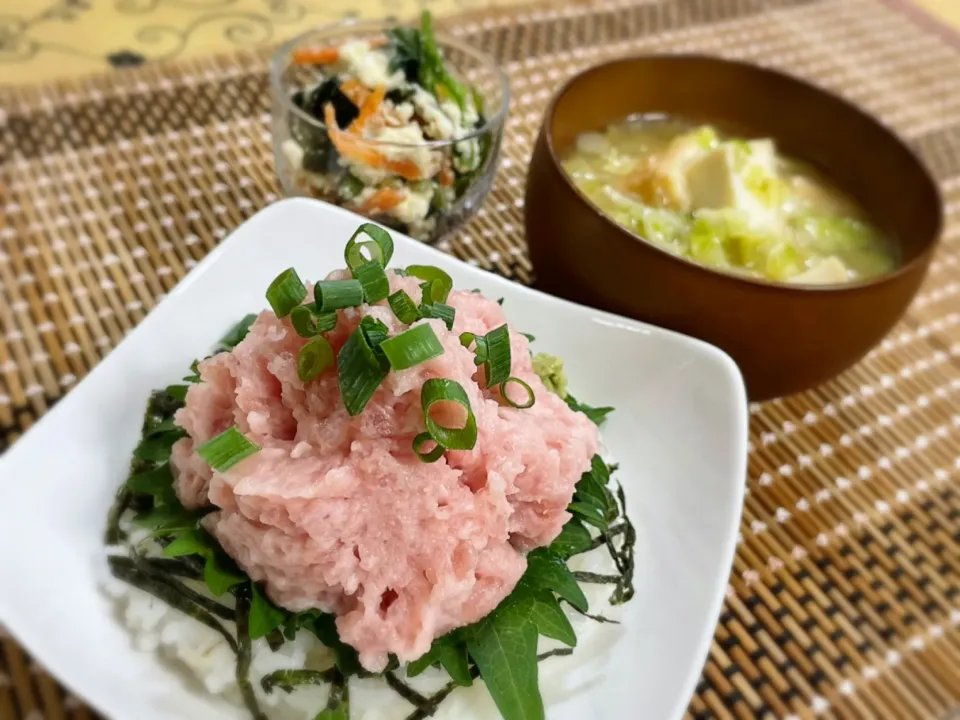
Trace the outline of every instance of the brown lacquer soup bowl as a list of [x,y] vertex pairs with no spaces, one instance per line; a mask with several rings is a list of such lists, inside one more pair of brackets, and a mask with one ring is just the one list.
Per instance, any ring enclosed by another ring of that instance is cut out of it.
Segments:
[[[539,286],[547,292],[694,336],[718,346],[732,356],[744,374],[751,399],[758,400],[789,394],[817,385],[851,366],[879,342],[905,312],[923,279],[940,234],[943,208],[935,183],[913,152],[893,133],[860,109],[836,96],[793,77],[752,65],[703,56],[647,56],[621,59],[591,68],[569,80],[550,103],[532,157],[526,194],[526,232]],[[807,162],[859,202],[878,228],[895,240],[899,257],[895,269],[872,279],[844,284],[809,286],[769,282],[706,267],[666,251],[603,215],[571,182],[560,162],[582,132],[601,130],[632,115],[655,113],[734,127],[745,137],[772,137],[782,153]]]

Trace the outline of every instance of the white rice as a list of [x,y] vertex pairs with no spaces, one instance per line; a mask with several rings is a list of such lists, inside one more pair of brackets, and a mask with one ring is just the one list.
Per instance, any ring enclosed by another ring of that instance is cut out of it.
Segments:
[[[115,599],[119,620],[129,630],[134,649],[159,656],[166,666],[181,675],[185,683],[199,683],[209,693],[239,707],[244,706],[235,680],[236,656],[219,633],[151,595],[112,577],[104,582],[104,591]],[[325,705],[328,692],[326,687],[306,686],[288,694],[278,688],[268,695],[261,690],[260,678],[280,669],[325,669],[333,663],[329,652],[311,633],[301,630],[293,641],[286,642],[274,653],[264,639],[253,642],[250,678],[262,708],[271,720],[312,720]],[[573,656],[549,658],[540,664],[540,687],[546,703],[564,698],[578,684],[572,673],[580,674],[586,663],[598,662],[617,633],[614,625],[601,625],[564,606],[579,640]],[[379,679],[350,679],[351,718],[355,720],[404,720],[414,709]],[[443,720],[496,720],[500,715],[481,681],[468,688],[459,688],[440,705],[434,717]],[[608,605],[612,586],[582,584],[592,613],[618,620],[620,608]],[[606,574],[617,573],[605,547],[570,560],[571,569]],[[443,687],[449,679],[443,671],[431,669],[416,678],[407,680],[412,687],[428,694]],[[113,553],[127,554],[131,545],[143,550],[151,544],[143,531],[132,529],[128,546],[108,549]],[[540,637],[540,652],[564,646],[560,643]],[[202,583],[190,583],[191,587],[207,594]],[[236,627],[228,621],[223,624],[232,635]],[[160,550],[154,543],[151,552]]]

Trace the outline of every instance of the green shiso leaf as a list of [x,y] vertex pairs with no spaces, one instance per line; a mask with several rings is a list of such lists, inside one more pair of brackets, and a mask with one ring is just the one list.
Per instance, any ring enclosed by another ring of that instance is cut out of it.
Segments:
[[172,431],[166,432],[148,437],[141,442],[134,451],[134,457],[139,459],[157,463],[167,462],[170,457],[172,447],[184,434],[182,430],[177,429]]
[[348,645],[341,640],[337,631],[335,621],[335,616],[325,613],[316,615],[309,624],[309,628],[318,638],[327,647],[334,653],[336,665],[343,674],[348,676],[356,674],[361,670],[358,653],[352,646]]
[[139,514],[132,520],[135,524],[141,527],[158,531],[165,531],[164,534],[195,528],[205,513],[194,511],[189,511],[178,505],[174,506],[162,506]]
[[484,619],[464,631],[468,652],[479,669],[483,679],[504,720],[545,720],[543,701],[539,690],[537,653],[538,629],[529,617],[530,607],[525,604],[507,600]]
[[151,470],[130,477],[125,484],[130,491],[137,493],[156,496],[165,494],[172,487],[173,477],[169,464],[165,463]]
[[[237,585],[249,579],[222,550],[217,547],[207,557],[204,567],[203,577],[207,586],[214,595],[219,597]],[[211,543],[215,543],[211,537]]]
[[528,568],[522,578],[534,588],[552,591],[578,609],[584,612],[588,610],[587,600],[572,573],[562,559],[545,548],[540,548],[527,555]]
[[564,399],[568,405],[572,410],[582,412],[593,422],[598,425],[601,425],[609,413],[613,412],[614,407],[602,407],[596,408],[579,402],[571,395],[568,393]]
[[603,531],[607,529],[609,524],[602,510],[595,505],[586,502],[574,501],[568,506],[567,510],[585,522]]
[[588,551],[592,546],[592,537],[586,527],[577,518],[573,518],[563,526],[561,532],[549,547],[551,551],[559,557],[566,558]]
[[278,608],[263,595],[255,583],[251,583],[252,595],[249,618],[249,633],[252,641],[266,636],[282,625],[286,617],[286,613]]
[[250,327],[257,318],[257,314],[248,314],[224,335],[219,342],[219,348],[224,349],[232,349],[238,345],[247,335]]
[[530,604],[530,618],[541,635],[558,640],[572,647],[576,645],[577,641],[575,632],[569,620],[563,611],[555,595],[547,590],[524,589],[520,592],[528,593],[529,599],[522,600]]
[[189,386],[185,385],[175,384],[167,387],[165,391],[170,397],[181,403],[185,403],[187,391]]
[[440,664],[457,684],[463,686],[471,686],[473,681],[470,673],[467,647],[460,638],[458,633],[454,631],[435,640],[427,653],[419,659],[407,666],[407,677],[415,677],[432,665]]
[[164,549],[162,553],[163,557],[180,557],[193,554],[206,556],[212,554],[213,549],[209,542],[208,538],[202,531],[197,528],[190,528],[178,534],[176,538],[168,545]]

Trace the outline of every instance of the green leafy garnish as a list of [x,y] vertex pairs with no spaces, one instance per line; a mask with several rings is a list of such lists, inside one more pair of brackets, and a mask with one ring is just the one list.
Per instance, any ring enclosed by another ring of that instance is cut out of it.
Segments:
[[564,399],[569,407],[573,410],[584,413],[591,421],[598,425],[601,425],[609,413],[613,412],[614,407],[600,407],[596,408],[580,402],[575,399],[572,395],[568,394]]
[[236,567],[232,560],[227,557],[223,551],[218,548],[208,556],[204,565],[203,577],[205,583],[213,595],[220,597],[234,587],[244,582],[247,578]]
[[218,349],[232,349],[238,345],[247,335],[250,327],[257,318],[257,314],[248,314],[221,338],[218,345]]
[[256,583],[251,583],[252,594],[249,618],[249,630],[250,638],[254,640],[265,637],[282,624],[286,617],[286,613],[278,608],[263,595]]

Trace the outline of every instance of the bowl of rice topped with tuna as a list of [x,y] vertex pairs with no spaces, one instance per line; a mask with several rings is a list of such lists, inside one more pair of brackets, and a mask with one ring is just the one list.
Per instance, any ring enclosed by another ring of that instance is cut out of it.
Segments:
[[485,703],[507,720],[541,720],[545,715],[537,668],[573,653],[579,637],[601,623],[616,622],[617,607],[633,598],[635,533],[613,465],[602,457],[598,426],[613,408],[588,406],[569,394],[561,358],[530,352],[531,337],[510,326],[501,303],[469,288],[455,289],[447,272],[430,264],[390,268],[393,238],[380,226],[364,223],[346,243],[343,268],[312,285],[289,267],[265,289],[270,310],[246,316],[177,382],[152,394],[130,471],[108,518],[109,593],[140,648],[152,649],[252,718],[341,720],[470,716]]
[[458,41],[435,33],[431,14],[425,11],[417,28],[381,22],[349,22],[311,31],[288,42],[274,56],[270,69],[273,98],[273,138],[278,173],[286,194],[311,196],[339,205],[421,240],[432,241],[454,229],[477,211],[492,186],[509,102],[509,86],[505,74],[490,57]]

